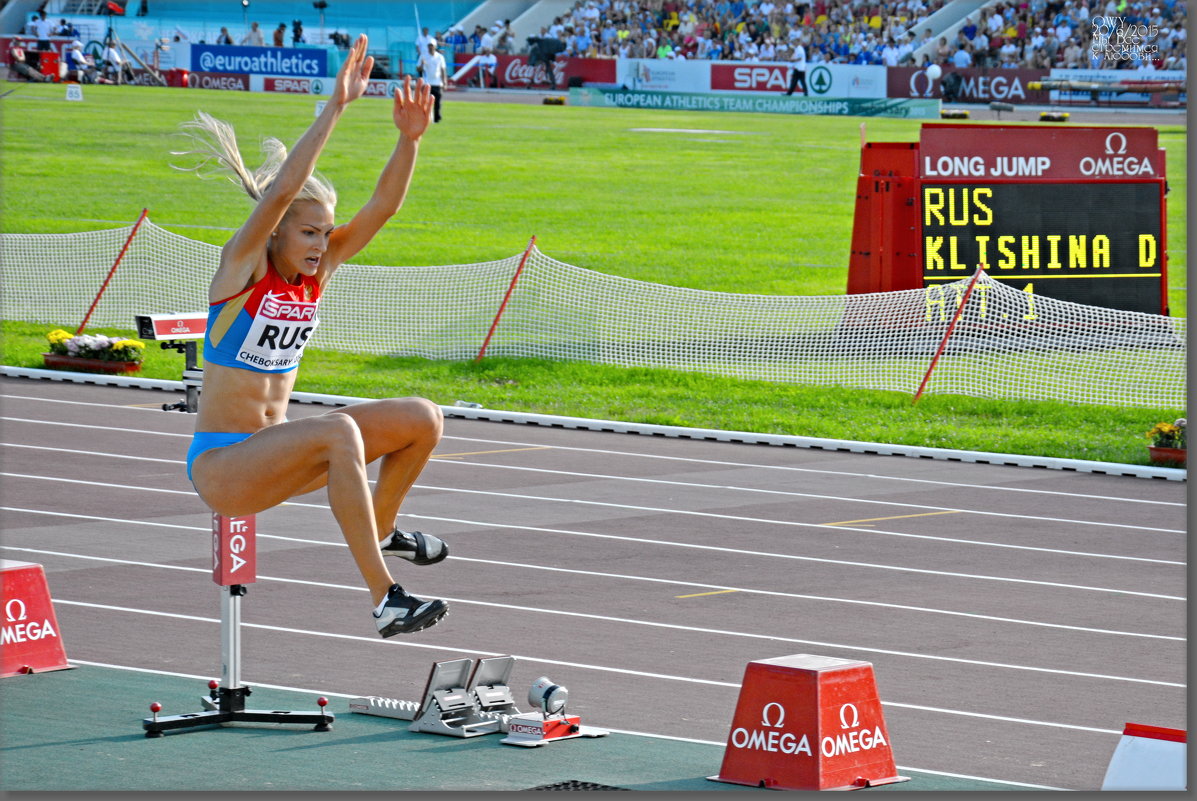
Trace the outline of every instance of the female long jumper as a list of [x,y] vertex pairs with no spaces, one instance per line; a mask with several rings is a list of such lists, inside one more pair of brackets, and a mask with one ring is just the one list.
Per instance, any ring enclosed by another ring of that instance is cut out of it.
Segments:
[[[338,73],[330,101],[289,153],[276,138],[265,141],[266,162],[254,172],[245,168],[231,127],[201,112],[183,127],[196,146],[175,155],[196,155],[226,171],[257,204],[246,221],[224,246],[209,292],[210,304],[204,354],[204,385],[194,438],[188,456],[188,475],[201,498],[218,514],[238,517],[266,510],[292,497],[326,486],[331,509],[373,599],[375,624],[382,637],[421,630],[438,622],[449,611],[444,601],[416,599],[394,581],[382,556],[394,555],[420,565],[442,561],[449,551],[440,538],[394,528],[399,507],[442,435],[440,407],[422,398],[400,398],[361,403],[311,418],[287,421],[285,416],[301,353],[317,323],[317,304],[335,269],[362,249],[401,207],[410,183],[420,140],[430,122],[432,99],[427,85],[406,78],[394,97],[392,116],[400,137],[369,201],[346,224],[334,224],[335,190],[314,169],[320,153],[347,105],[364,94],[373,64],[364,35],[357,39]],[[367,464],[382,459],[373,493],[367,480]]]

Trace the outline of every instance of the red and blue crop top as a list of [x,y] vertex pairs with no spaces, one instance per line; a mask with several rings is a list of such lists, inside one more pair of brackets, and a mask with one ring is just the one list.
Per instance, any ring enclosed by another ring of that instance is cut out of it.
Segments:
[[204,344],[204,361],[220,365],[260,372],[276,373],[292,371],[297,368],[304,348],[318,324],[317,307],[321,292],[317,277],[301,275],[299,285],[288,283],[271,264],[263,278],[237,295],[210,305]]

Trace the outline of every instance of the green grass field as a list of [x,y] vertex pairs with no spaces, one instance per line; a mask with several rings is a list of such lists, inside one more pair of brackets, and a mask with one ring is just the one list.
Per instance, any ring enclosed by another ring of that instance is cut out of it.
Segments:
[[[495,260],[520,252],[534,234],[543,253],[577,266],[642,280],[717,291],[793,295],[839,295],[845,292],[862,120],[756,114],[667,112],[453,101],[450,96],[443,121],[425,137],[407,206],[354,263],[389,265],[459,264]],[[1143,431],[1183,410],[1129,410],[930,396],[912,408],[908,395],[778,385],[647,370],[496,360],[478,366],[312,352],[305,361],[299,389],[356,395],[421,394],[443,404],[461,398],[511,410],[1127,462],[1145,462]],[[200,108],[235,125],[248,163],[257,164],[257,140],[270,134],[292,143],[314,117],[314,99],[215,91],[86,86],[82,103],[65,101],[63,86],[15,84],[1,103],[0,230],[19,233],[84,231],[130,224],[145,206],[156,224],[190,238],[221,245],[249,212],[249,201],[224,180],[203,180],[170,168],[174,128]],[[347,110],[318,167],[339,187],[341,221],[366,200],[396,138],[386,101],[363,98]],[[1186,132],[1179,124],[1159,129],[1169,171],[1168,232],[1171,307],[1180,316],[1186,303]],[[4,322],[3,363],[37,367],[44,327]],[[865,123],[869,141],[915,141],[919,122],[871,119]],[[178,378],[178,363],[159,353],[163,377]],[[56,323],[73,330],[78,319]]]

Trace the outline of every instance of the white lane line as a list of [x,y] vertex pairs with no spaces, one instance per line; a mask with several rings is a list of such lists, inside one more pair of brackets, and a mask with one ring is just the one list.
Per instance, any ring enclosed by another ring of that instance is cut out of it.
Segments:
[[456,465],[572,476],[589,479],[623,481],[666,485],[700,489],[713,489],[852,503],[861,503],[904,508],[1018,519],[1039,522],[1063,523],[1087,526],[1126,528],[1137,531],[1143,531],[1185,534],[1185,530],[1149,527],[1137,525],[986,511],[956,507],[938,506],[872,499],[730,485],[693,482],[539,468],[525,466],[505,465],[463,460]]
[[116,432],[185,438],[191,438],[192,434],[173,433],[139,429],[135,429],[116,427],[106,424],[83,424],[22,418],[3,416],[0,421],[15,422],[42,425],[48,425],[87,429],[96,432]]
[[[809,468],[790,465],[776,465],[718,460],[624,451],[553,444],[552,449],[560,451],[575,451],[587,453],[693,463],[701,465],[716,465],[730,467],[793,472],[820,475],[926,484],[956,488],[1061,496],[1070,498],[1183,507],[1188,505],[1184,502],[1172,502],[1116,496],[1084,494],[1072,492],[937,480],[819,468]],[[455,440],[510,445],[526,443],[475,437],[444,435],[442,440]]]
[[[1104,629],[973,613],[884,602],[708,584],[692,581],[572,569],[542,565],[533,565],[451,555],[448,559],[508,568],[532,570],[689,587],[699,587],[761,595],[819,602],[840,603],[929,614],[952,616],[1019,625],[1025,625],[1112,636],[1124,636],[1182,642],[1186,641],[1186,637]],[[151,521],[129,520],[96,516],[6,507],[0,507],[0,511],[11,511],[130,525],[153,526],[208,533],[211,526],[189,526]],[[520,526],[489,523],[450,518],[408,515],[415,518],[493,528],[505,528],[567,534],[581,533],[555,529],[526,529]],[[333,542],[257,532],[259,538],[300,544],[347,548],[343,540]]]
[[[1060,496],[1070,498],[1123,503],[1136,503],[1163,506],[1186,507],[1186,503],[1139,498],[1099,495],[1029,488],[958,482],[817,468],[807,468],[789,465],[776,465],[705,459],[553,444],[549,447],[555,450],[700,464],[766,470],[775,470],[831,476],[837,476],[884,481],[894,481],[979,490]],[[546,444],[450,435],[444,435],[441,440],[449,440],[518,446],[544,446]],[[15,395],[0,395],[7,398],[113,408],[135,408],[126,406]]]
[[[657,540],[587,532],[571,531],[572,535],[633,542],[640,544],[664,545],[735,554],[739,556],[755,556],[870,569],[875,569],[956,578],[983,580],[1126,595],[1180,601],[1185,601],[1184,597],[1128,590],[1006,577],[933,570],[901,566],[812,557],[790,554],[763,552],[737,548],[703,545],[665,540]],[[71,483],[110,486],[102,482],[56,479],[40,476],[0,473],[0,476],[17,476],[34,480],[47,480]],[[195,495],[189,491],[137,487],[133,490],[181,495]],[[329,510],[328,505],[289,501],[285,505]],[[527,526],[511,526],[523,530],[540,530],[563,534],[563,530],[543,529]],[[845,530],[841,527],[833,527],[836,531]]]
[[[424,484],[415,484],[414,488],[428,490],[493,495],[555,503],[594,505],[644,512],[697,516],[735,521],[803,528],[826,529],[879,536],[884,536],[994,548],[1088,558],[1097,558],[1185,567],[1185,561],[1062,549],[962,538],[900,532],[870,527],[865,528],[831,523],[812,523],[662,507],[652,507],[568,498],[522,495],[509,492],[494,492],[456,487],[440,487]],[[96,483],[72,479],[13,473],[0,473],[7,476],[37,480],[53,480],[68,483]],[[1138,530],[1169,533],[1184,533],[1177,530],[1124,526]],[[156,490],[140,487],[127,487],[134,490],[161,491],[189,494],[185,491],[169,490]],[[1025,518],[1088,525],[1087,521],[1063,521],[1046,518]],[[96,452],[73,451],[64,449],[50,449],[82,454],[103,455]],[[731,490],[744,488],[697,485],[701,487]],[[44,446],[17,446],[32,449],[49,449]],[[966,510],[950,509],[944,511],[970,513]],[[161,463],[169,460],[152,459]],[[602,478],[619,478],[615,477],[598,476]],[[180,459],[175,464],[184,464]]]
[[[967,665],[975,667],[995,668],[1080,678],[1141,684],[1164,687],[1185,688],[1184,683],[1012,664],[846,644],[691,626],[570,611],[475,600],[442,595],[442,599],[454,603],[529,613],[578,618],[625,625],[643,626],[698,634],[782,642],[906,658]],[[71,558],[114,564],[190,572],[211,573],[210,569],[99,557],[37,549],[0,545],[0,549],[24,553]],[[301,585],[327,589],[366,592],[365,588],[318,581],[297,579],[259,574],[257,580]],[[97,604],[63,601],[78,605],[108,608]],[[157,614],[190,619],[190,616],[162,612]],[[277,627],[262,626],[274,630],[284,630]]]

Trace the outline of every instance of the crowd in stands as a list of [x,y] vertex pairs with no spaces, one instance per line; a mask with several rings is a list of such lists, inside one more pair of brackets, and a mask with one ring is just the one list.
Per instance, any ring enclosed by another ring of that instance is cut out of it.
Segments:
[[[1085,0],[1034,0],[1028,3],[999,3],[971,15],[952,41],[939,36],[931,61],[948,66],[1003,68],[1027,67],[1032,68],[1159,69],[1184,70],[1187,64],[1185,55],[1187,10],[1186,0],[1132,3],[1127,0],[1093,0],[1092,6]],[[1119,30],[1133,34],[1138,38],[1117,35]],[[931,34],[922,32],[924,41]]]
[[[529,35],[560,40],[566,57],[688,59],[929,66],[1048,69],[1054,67],[1116,69],[1135,68],[1181,70],[1186,69],[1187,0],[1007,0],[987,5],[970,15],[956,33],[945,35],[935,33],[928,20],[946,4],[943,0],[644,0],[577,0],[570,10],[536,33],[526,31],[518,38],[509,20],[499,20],[488,28],[478,25],[468,34],[459,25],[434,36],[446,54],[515,54],[528,52]],[[288,34],[284,23],[267,39],[255,25],[242,39],[222,30],[222,35],[241,44],[284,44]],[[1136,47],[1121,47],[1116,33],[1108,36],[1114,48],[1103,47],[1103,34],[1128,29],[1139,34]],[[306,41],[298,19],[290,37],[292,46]],[[79,35],[62,19],[54,35]],[[347,47],[348,37],[332,41]]]
[[[940,64],[947,67],[1114,68],[1185,69],[1187,0],[1090,0],[1034,0],[1016,0],[988,5],[971,15],[955,35],[936,37],[926,22],[945,0],[817,0],[803,3],[790,0],[581,0],[536,35],[561,40],[569,57],[687,59],[827,62],[894,66]],[[517,41],[508,21],[467,35],[456,27],[441,38],[449,51],[471,53],[516,53],[526,51],[526,43]],[[1094,42],[1094,33],[1129,26],[1142,26],[1141,49],[1108,50]]]

